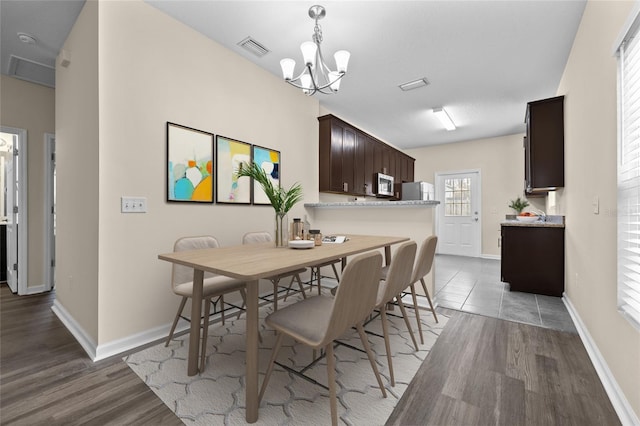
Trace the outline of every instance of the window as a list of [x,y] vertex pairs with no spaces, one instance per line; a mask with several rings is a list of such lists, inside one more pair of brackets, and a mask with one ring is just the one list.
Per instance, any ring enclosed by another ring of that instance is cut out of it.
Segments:
[[619,107],[618,186],[618,308],[627,319],[636,327],[640,329],[640,39],[638,32],[638,20],[637,17],[618,48],[619,82]]
[[444,203],[445,211],[445,216],[471,216],[471,178],[454,178],[452,179],[445,179],[445,199]]

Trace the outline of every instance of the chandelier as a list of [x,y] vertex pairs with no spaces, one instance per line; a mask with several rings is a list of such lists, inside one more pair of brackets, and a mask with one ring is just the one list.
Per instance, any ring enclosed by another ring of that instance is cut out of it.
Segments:
[[322,30],[317,21],[324,18],[326,14],[324,7],[319,5],[314,5],[309,10],[309,16],[315,20],[314,33],[311,40],[300,44],[304,62],[304,67],[302,71],[298,76],[294,78],[295,60],[288,58],[282,59],[280,63],[282,70],[284,79],[290,84],[303,90],[304,93],[310,96],[318,92],[325,94],[329,94],[338,92],[342,77],[346,74],[350,53],[345,50],[336,51],[334,55],[336,66],[336,71],[331,70],[326,64],[321,51],[322,35]]

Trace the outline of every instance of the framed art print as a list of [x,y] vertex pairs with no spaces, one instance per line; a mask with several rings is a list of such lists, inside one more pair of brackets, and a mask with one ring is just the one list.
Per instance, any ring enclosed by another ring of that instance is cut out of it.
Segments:
[[217,172],[216,187],[216,200],[218,203],[251,204],[251,181],[249,177],[243,177],[237,178],[236,173],[240,164],[244,162],[250,163],[251,159],[251,144],[220,136],[216,136],[216,168]]
[[213,203],[213,147],[214,135],[210,133],[191,128],[173,123],[167,122],[167,201],[176,202],[190,202]]
[[[277,188],[280,184],[280,151],[275,150],[254,145],[252,155],[254,163],[260,166],[272,180],[272,184]],[[254,181],[253,184],[253,204],[260,205],[272,205],[263,190],[260,184]]]

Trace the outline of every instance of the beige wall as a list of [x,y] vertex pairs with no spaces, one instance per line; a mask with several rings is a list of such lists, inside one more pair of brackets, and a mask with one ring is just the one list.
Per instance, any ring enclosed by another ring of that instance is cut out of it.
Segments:
[[32,288],[44,286],[45,276],[45,206],[43,194],[45,193],[45,144],[44,137],[45,133],[55,133],[55,93],[53,89],[7,76],[0,75],[0,125],[27,130],[28,172],[27,180],[28,184],[27,192],[28,216],[28,268],[27,293]]
[[[634,2],[590,1],[587,6],[558,91],[558,95],[565,95],[565,189],[559,194],[558,205],[566,212],[566,292],[635,412],[640,418],[640,332],[632,327],[616,310],[617,282],[616,203],[617,101],[616,58],[612,55],[613,43],[620,33]],[[593,214],[591,204],[594,197],[600,197],[600,214]]]
[[82,327],[84,332],[95,346],[98,341],[99,330],[98,317],[98,254],[99,192],[99,143],[98,74],[98,2],[87,1],[63,47],[70,53],[71,62],[68,68],[56,67],[56,130],[57,180],[56,299]]
[[[482,230],[482,242],[481,255],[493,257],[501,255],[498,240],[500,233],[500,222],[504,219],[506,214],[513,214],[513,210],[508,208],[509,201],[523,195],[524,163],[523,156],[522,133],[507,136],[480,140],[439,145],[429,147],[407,150],[405,152],[416,159],[414,176],[416,181],[423,181],[435,183],[435,174],[439,172],[458,171],[479,169],[481,174],[482,203],[481,208]],[[530,200],[532,204],[541,204],[540,200]],[[525,108],[523,105],[523,118]]]
[[[318,102],[235,54],[141,1],[88,3],[85,7],[97,10],[77,23],[67,43],[85,39],[83,45],[69,45],[72,63],[67,70],[58,68],[59,73],[68,73],[68,79],[58,90],[70,94],[56,105],[59,111],[74,107],[75,102],[87,102],[81,121],[70,113],[59,117],[58,126],[67,130],[64,164],[58,166],[68,171],[59,177],[59,186],[72,185],[65,196],[59,196],[59,212],[67,215],[64,229],[65,237],[58,246],[60,259],[58,283],[61,302],[83,326],[87,325],[99,346],[146,331],[167,326],[175,313],[179,299],[170,291],[170,265],[157,259],[158,254],[171,251],[175,240],[184,235],[213,234],[224,245],[240,243],[242,235],[249,230],[273,229],[273,209],[268,206],[239,206],[215,204],[166,203],[166,148],[165,125],[169,121],[282,151],[282,183],[287,186],[298,180],[306,193],[304,202],[317,201],[318,160],[317,129]],[[120,196],[147,197],[148,212],[144,214],[120,214]],[[80,221],[75,216],[76,199],[70,196],[78,192],[88,194],[87,216]],[[87,170],[77,168],[74,164],[83,155],[88,159]],[[291,216],[303,214],[302,203],[292,209]],[[85,96],[81,94],[91,79],[94,85]],[[79,121],[86,123],[85,130],[79,129]],[[84,311],[93,311],[87,319]]]

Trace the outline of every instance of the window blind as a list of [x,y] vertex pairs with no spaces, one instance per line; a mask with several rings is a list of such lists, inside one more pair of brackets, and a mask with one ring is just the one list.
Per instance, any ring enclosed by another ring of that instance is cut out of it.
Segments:
[[619,74],[620,128],[618,158],[618,308],[623,314],[636,328],[640,329],[640,39],[637,25],[633,25],[619,48]]

